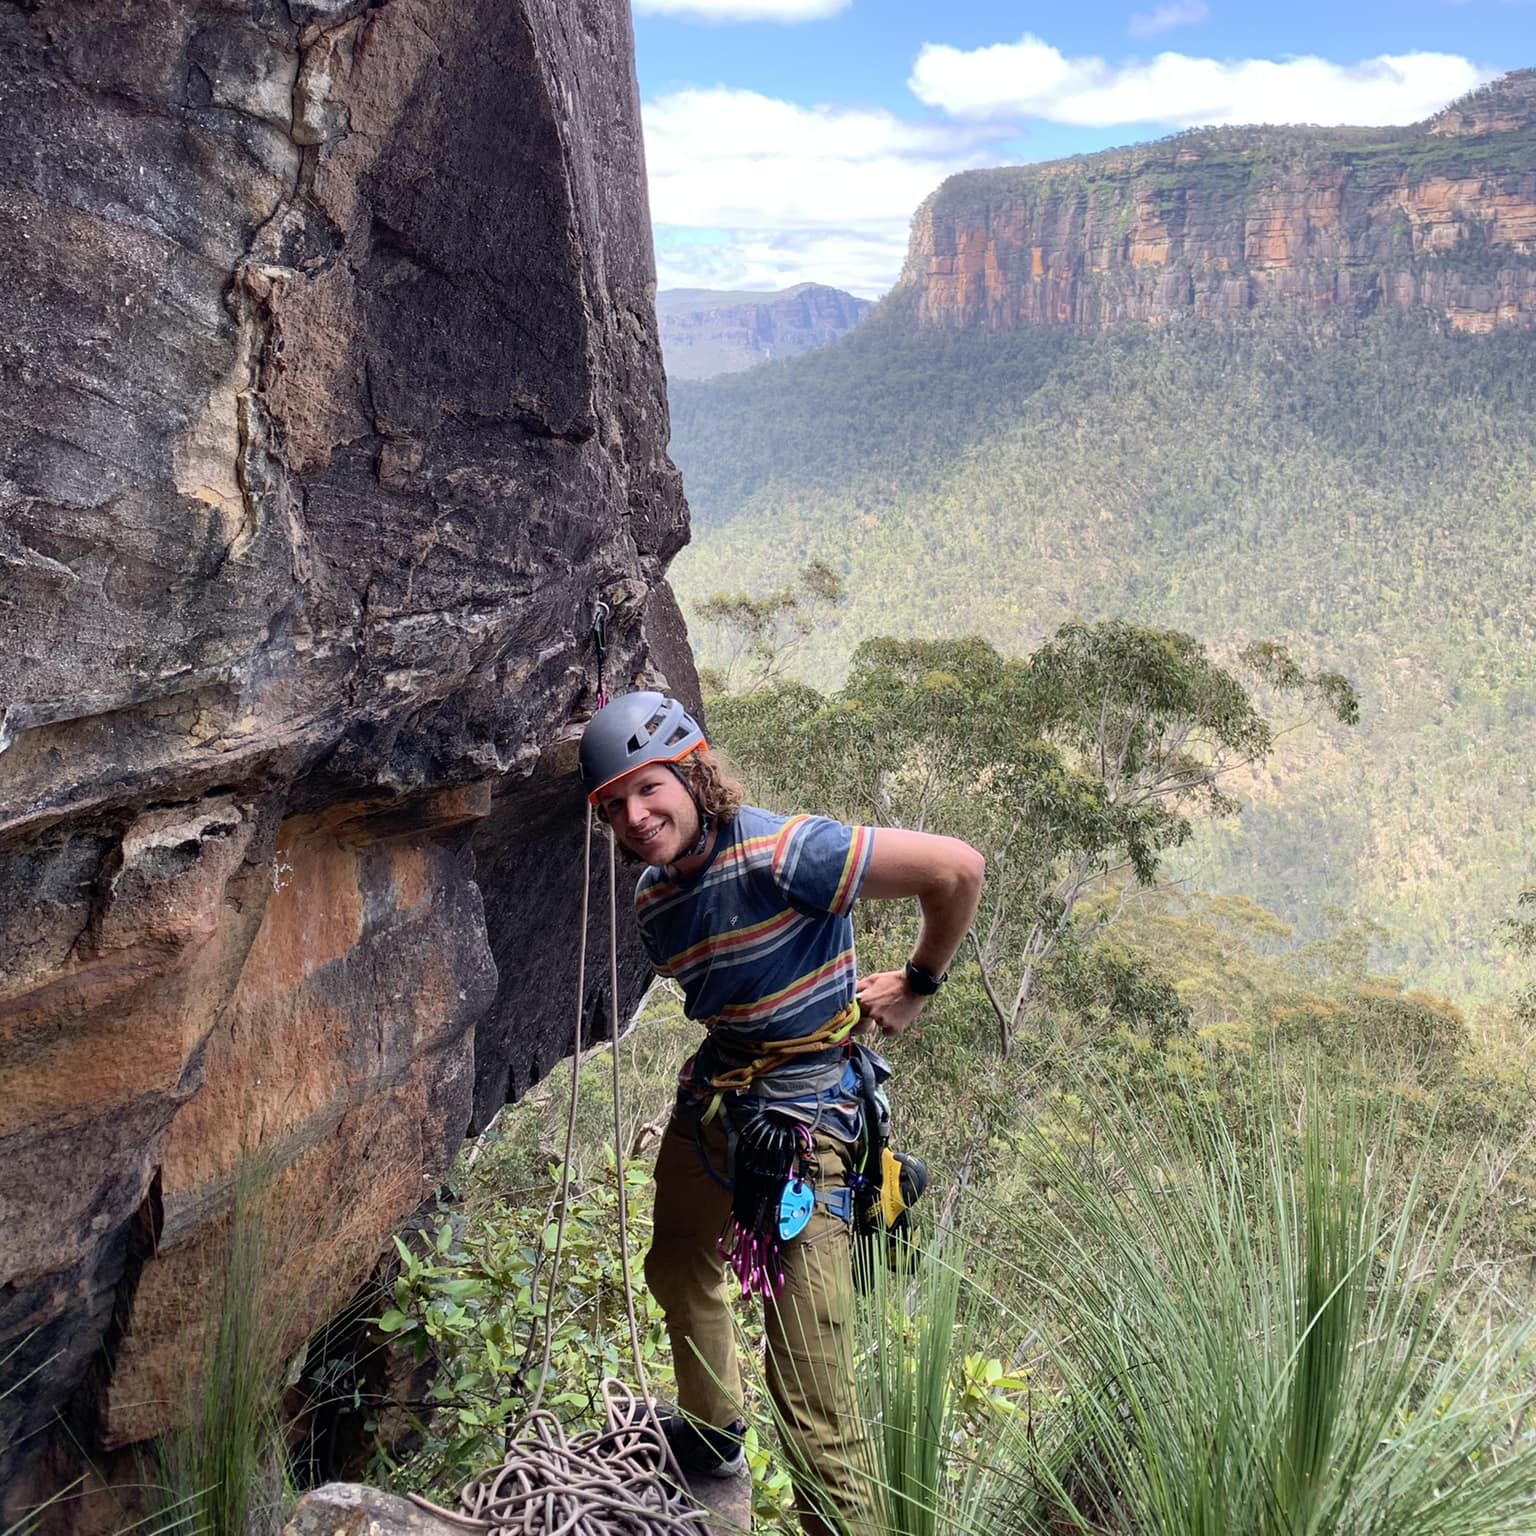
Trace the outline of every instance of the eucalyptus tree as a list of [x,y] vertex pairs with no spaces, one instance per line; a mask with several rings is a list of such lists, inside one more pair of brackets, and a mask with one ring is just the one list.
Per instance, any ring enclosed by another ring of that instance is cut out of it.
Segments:
[[[1068,624],[1028,659],[1008,658],[978,636],[945,641],[874,639],[857,647],[845,685],[830,695],[788,680],[711,701],[714,728],[765,796],[870,824],[944,830],[971,841],[989,860],[985,893],[970,940],[1005,1055],[1022,1025],[1041,967],[1067,945],[1075,957],[1067,975],[1081,990],[1086,983],[1084,951],[1071,943],[1078,900],[1093,884],[1121,879],[1131,886],[1152,884],[1168,852],[1186,841],[1197,818],[1234,815],[1240,807],[1222,781],[1270,751],[1276,732],[1237,673],[1214,662],[1195,639],[1175,631],[1113,622]],[[1256,681],[1349,723],[1357,717],[1354,690],[1336,673],[1307,674],[1282,648],[1268,643],[1243,652],[1239,665]],[[1095,983],[1132,1010],[1148,1009],[1163,1029],[1179,1005],[1167,987],[1138,983],[1133,969],[1100,966]]]

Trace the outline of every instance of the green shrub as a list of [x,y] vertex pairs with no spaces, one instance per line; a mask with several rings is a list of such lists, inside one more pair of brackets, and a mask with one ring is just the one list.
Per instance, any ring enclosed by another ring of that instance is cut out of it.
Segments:
[[564,1247],[559,1272],[551,1273],[559,1212],[551,1202],[558,1188],[558,1168],[541,1189],[506,1203],[480,1198],[461,1211],[444,1208],[422,1246],[396,1239],[399,1268],[378,1326],[421,1361],[434,1364],[425,1402],[414,1405],[420,1447],[401,1463],[381,1462],[375,1472],[397,1486],[424,1487],[451,1498],[470,1477],[501,1460],[507,1430],[531,1410],[543,1359],[546,1287],[555,1287],[549,1376],[541,1403],[571,1426],[594,1427],[602,1421],[600,1382],[605,1376],[632,1377],[621,1265],[627,1264],[636,1294],[646,1372],[663,1378],[661,1313],[641,1286],[641,1266],[649,1234],[648,1201],[638,1198],[649,1181],[649,1168],[633,1159],[623,1169],[630,1206],[630,1252],[624,1256],[618,1238],[617,1199],[611,1154],[605,1175],[573,1184],[565,1211]]

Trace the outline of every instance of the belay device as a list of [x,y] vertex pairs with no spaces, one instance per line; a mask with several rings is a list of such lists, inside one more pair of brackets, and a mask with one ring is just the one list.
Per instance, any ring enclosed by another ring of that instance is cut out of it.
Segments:
[[798,1176],[786,1182],[781,1193],[778,1208],[777,1231],[780,1241],[785,1242],[792,1240],[807,1226],[814,1209],[814,1193],[807,1179]]

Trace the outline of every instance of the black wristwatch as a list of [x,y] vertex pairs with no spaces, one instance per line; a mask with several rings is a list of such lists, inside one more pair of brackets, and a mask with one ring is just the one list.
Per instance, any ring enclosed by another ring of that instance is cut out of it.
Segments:
[[947,971],[937,976],[921,965],[909,960],[905,967],[905,982],[908,989],[916,995],[925,997],[935,994],[947,978]]

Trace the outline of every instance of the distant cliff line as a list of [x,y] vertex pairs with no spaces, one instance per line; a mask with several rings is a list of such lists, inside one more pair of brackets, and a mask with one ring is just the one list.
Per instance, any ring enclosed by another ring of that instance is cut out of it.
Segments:
[[664,290],[657,294],[656,309],[667,372],[670,378],[702,379],[744,370],[769,360],[780,359],[832,343],[855,327],[873,306],[871,302],[826,285],[802,283],[782,291],[762,293],[688,289]]
[[969,172],[949,179],[918,209],[901,287],[914,297],[919,326],[1003,330],[1057,323],[1163,322],[1187,313],[1221,318],[1273,303],[1327,319],[1395,309],[1430,311],[1464,332],[1536,323],[1536,72],[1535,68],[1510,75],[1411,129],[1223,128],[1194,130],[1148,145],[1033,166]]

